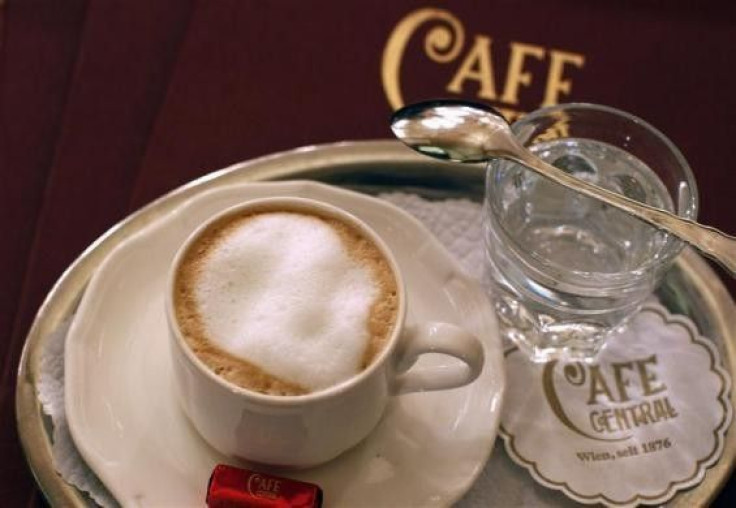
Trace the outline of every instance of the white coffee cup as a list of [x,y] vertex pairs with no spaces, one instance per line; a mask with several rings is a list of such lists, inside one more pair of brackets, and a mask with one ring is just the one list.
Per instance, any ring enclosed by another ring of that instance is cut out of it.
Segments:
[[[170,332],[174,379],[182,408],[200,435],[214,448],[225,455],[259,463],[295,467],[309,467],[328,461],[357,444],[368,435],[380,420],[389,397],[406,393],[456,388],[472,382],[481,372],[483,365],[483,347],[475,336],[451,324],[432,322],[409,326],[406,322],[407,296],[400,269],[388,247],[374,231],[356,217],[332,205],[304,198],[276,197],[250,201],[224,211],[200,226],[183,244],[172,263],[167,286],[166,309]],[[215,374],[192,350],[183,336],[174,309],[174,279],[186,250],[212,222],[249,209],[314,213],[338,220],[353,227],[376,246],[391,268],[397,284],[398,308],[395,323],[386,344],[374,360],[362,371],[339,384],[304,395],[268,395],[240,387]],[[435,369],[410,369],[423,353],[445,354],[461,360]]]

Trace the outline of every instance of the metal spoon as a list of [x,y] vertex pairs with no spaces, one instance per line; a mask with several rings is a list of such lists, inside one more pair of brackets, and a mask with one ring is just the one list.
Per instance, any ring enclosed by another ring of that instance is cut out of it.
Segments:
[[665,210],[645,204],[577,178],[545,162],[527,150],[515,136],[505,118],[491,107],[475,103],[456,100],[437,100],[413,104],[397,110],[392,116],[391,127],[397,138],[416,151],[435,158],[465,163],[477,163],[499,158],[515,161],[563,186],[619,209],[638,218],[687,242],[726,268],[732,275],[736,275],[736,239],[716,229],[678,216]]

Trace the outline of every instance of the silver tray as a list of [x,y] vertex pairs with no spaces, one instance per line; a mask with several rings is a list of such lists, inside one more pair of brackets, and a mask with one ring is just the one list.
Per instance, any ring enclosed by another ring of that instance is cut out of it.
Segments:
[[[41,352],[49,335],[73,313],[91,275],[114,247],[151,221],[175,208],[193,195],[208,189],[244,182],[301,179],[311,179],[370,194],[399,190],[414,193],[428,199],[466,198],[481,202],[484,190],[484,173],[478,166],[462,166],[435,161],[416,155],[395,141],[364,141],[339,143],[299,149],[244,162],[205,176],[173,191],[139,210],[113,227],[90,246],[64,273],[47,296],[34,321],[25,343],[19,367],[16,392],[16,412],[19,434],[27,459],[40,487],[52,505],[87,506],[90,502],[87,496],[62,480],[54,469],[51,453],[51,423],[44,414],[37,396],[36,385],[39,377]],[[657,293],[660,299],[671,312],[687,315],[695,322],[704,336],[713,340],[720,352],[726,367],[733,377],[736,364],[736,307],[728,291],[708,264],[692,250],[685,250]],[[728,480],[736,459],[736,433],[730,431],[726,436],[723,455],[719,462],[707,471],[704,481],[696,487],[679,494],[668,503],[673,506],[708,505]],[[502,452],[498,444],[491,460],[504,460],[503,467],[518,468]],[[559,493],[549,490],[550,504],[569,504],[568,500]],[[519,468],[518,474],[525,476],[528,488],[541,489],[526,472]],[[731,391],[731,402],[736,408],[736,391]],[[494,488],[504,488],[499,483]]]

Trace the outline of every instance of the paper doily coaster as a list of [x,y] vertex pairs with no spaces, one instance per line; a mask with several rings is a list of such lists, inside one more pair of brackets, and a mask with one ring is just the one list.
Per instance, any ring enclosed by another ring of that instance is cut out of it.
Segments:
[[542,365],[532,363],[516,348],[507,353],[508,392],[500,429],[507,451],[514,461],[526,468],[538,483],[563,492],[578,502],[623,506],[664,503],[679,490],[691,487],[702,481],[706,469],[717,461],[722,453],[724,436],[732,417],[729,395],[731,384],[728,374],[722,367],[718,353],[711,343],[699,335],[694,324],[685,317],[672,315],[660,304],[650,303],[634,317],[625,331],[611,339],[597,361],[590,364],[552,361]]

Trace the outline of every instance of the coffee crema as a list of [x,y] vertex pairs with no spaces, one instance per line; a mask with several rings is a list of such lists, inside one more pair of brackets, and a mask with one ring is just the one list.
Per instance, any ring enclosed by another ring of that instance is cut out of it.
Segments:
[[255,210],[249,209],[222,217],[211,224],[190,244],[179,263],[174,282],[174,310],[179,327],[190,348],[211,370],[224,379],[243,388],[271,395],[300,395],[327,388],[355,376],[368,366],[382,350],[393,332],[399,306],[397,284],[390,265],[377,246],[354,226],[330,216],[298,210]]

